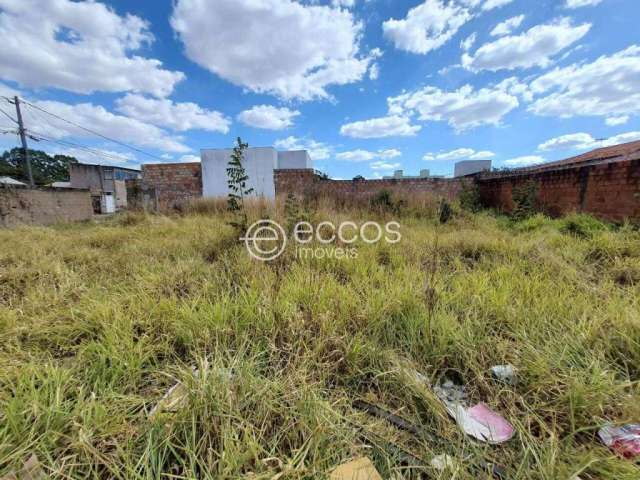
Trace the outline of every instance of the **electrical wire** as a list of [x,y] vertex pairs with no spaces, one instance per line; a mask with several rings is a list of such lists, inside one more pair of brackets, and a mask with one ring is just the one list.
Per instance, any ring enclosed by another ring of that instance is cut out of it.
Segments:
[[8,118],[15,123],[18,124],[18,121],[12,117],[11,116],[11,115],[7,113],[7,112],[0,108],[0,112],[2,113]]
[[127,162],[132,159],[126,157],[115,155],[111,153],[89,147],[85,145],[63,140],[53,138],[39,132],[28,130],[30,138],[36,141],[42,140],[58,144],[62,146],[76,148],[92,154],[98,157],[112,159],[110,160]]
[[21,100],[22,103],[34,109],[38,110],[51,116],[67,123],[99,137],[117,144],[158,160],[164,161],[161,157],[151,154],[145,151],[109,137],[64,118],[56,114],[50,112],[40,107],[22,99]]

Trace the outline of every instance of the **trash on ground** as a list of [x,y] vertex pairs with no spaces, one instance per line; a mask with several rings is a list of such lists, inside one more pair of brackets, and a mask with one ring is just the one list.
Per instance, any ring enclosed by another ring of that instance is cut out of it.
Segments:
[[491,367],[490,371],[493,377],[497,380],[509,385],[516,385],[517,381],[516,371],[514,366],[509,364],[503,365],[498,365]]
[[[184,403],[188,395],[187,387],[179,381],[172,386],[152,409],[149,414],[149,418],[152,418],[160,412],[176,413]],[[210,371],[224,380],[231,380],[235,378],[235,375],[231,369],[225,368],[216,368]],[[195,378],[198,374],[199,370],[193,366],[192,373]],[[208,368],[205,364],[205,370]]]
[[[353,403],[354,408],[361,410],[388,421],[399,429],[409,432],[419,437],[426,438],[432,443],[442,443],[442,441],[419,426],[382,408],[362,400],[355,400]],[[367,431],[362,427],[358,426],[359,429],[363,431],[365,440],[368,436],[374,437],[378,443],[383,443],[385,449],[401,460],[401,462],[414,467],[423,467],[426,463],[414,455],[374,433]],[[429,463],[434,469],[442,470],[438,467],[444,465],[442,469],[451,467],[452,458],[445,454],[433,458]],[[483,460],[479,463],[482,468],[489,467],[493,476],[499,479],[507,478],[501,466],[489,463]]]
[[341,465],[332,471],[329,477],[330,480],[382,480],[382,478],[371,461],[368,457],[362,457]]
[[640,455],[640,424],[630,424],[619,427],[616,427],[611,425],[607,425],[599,430],[598,435],[603,443],[617,453],[626,458],[631,458]]
[[451,417],[455,419],[460,428],[469,435],[479,440],[493,444],[503,443],[511,439],[514,433],[514,427],[500,415],[494,412],[484,403],[480,403],[472,407],[467,406],[467,396],[464,387],[447,380],[442,384],[433,388],[434,392],[444,405]]
[[[152,409],[149,414],[149,418],[152,418],[160,412],[168,412],[173,413],[179,410],[185,401],[188,395],[188,391],[186,386],[181,382],[179,381],[172,386]],[[193,368],[193,374],[195,377],[198,373],[197,368]]]
[[452,470],[455,468],[455,463],[454,459],[450,456],[445,454],[442,454],[435,457],[430,461],[430,465],[435,469],[439,471]]
[[11,472],[5,476],[3,476],[0,480],[44,480],[47,476],[40,462],[35,454],[32,454],[26,462],[24,462],[22,469],[17,472]]
[[149,417],[152,418],[160,412],[162,411],[167,412],[176,412],[184,402],[188,394],[187,388],[180,381],[170,388],[160,400],[152,409],[149,414]]
[[427,432],[421,427],[412,423],[405,419],[377,406],[362,400],[355,400],[353,403],[354,408],[364,411],[382,419],[386,420],[398,428],[411,433],[419,437],[425,437],[431,441],[436,443],[438,440],[434,436]]

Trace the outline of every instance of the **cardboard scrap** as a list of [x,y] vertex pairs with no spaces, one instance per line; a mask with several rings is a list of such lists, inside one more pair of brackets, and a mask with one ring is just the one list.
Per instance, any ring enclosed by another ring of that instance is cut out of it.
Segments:
[[329,480],[382,480],[382,478],[371,461],[368,457],[362,457],[339,466],[330,473]]

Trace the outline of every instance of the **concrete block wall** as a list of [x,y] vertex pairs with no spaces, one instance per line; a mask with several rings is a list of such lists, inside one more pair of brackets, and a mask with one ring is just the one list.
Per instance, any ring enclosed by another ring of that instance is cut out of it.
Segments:
[[202,176],[201,165],[198,161],[191,163],[151,164],[143,164],[143,170],[142,190],[148,193],[154,190],[155,208],[164,211],[178,208],[184,203],[194,199],[202,197]]
[[487,206],[509,213],[515,208],[512,197],[513,189],[529,181],[535,182],[538,190],[538,200],[543,210],[550,215],[559,216],[574,212],[588,213],[605,220],[620,222],[629,219],[635,221],[640,220],[640,159],[609,162],[591,165],[567,167],[532,173],[497,176],[478,179],[481,201]]
[[23,187],[0,187],[0,227],[11,227],[24,224],[31,225],[48,225],[60,222],[69,222],[87,220],[93,218],[93,212],[90,191],[86,189],[41,188],[31,189]]

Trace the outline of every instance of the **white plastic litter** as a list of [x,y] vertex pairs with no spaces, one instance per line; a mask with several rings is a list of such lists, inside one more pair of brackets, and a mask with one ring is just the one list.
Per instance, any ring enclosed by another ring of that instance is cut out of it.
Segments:
[[435,469],[442,472],[448,469],[453,470],[455,467],[455,462],[453,458],[446,454],[442,454],[435,457],[430,461],[430,465]]
[[507,384],[512,385],[516,385],[517,381],[516,371],[514,366],[509,364],[499,365],[493,366],[490,370],[494,378]]

